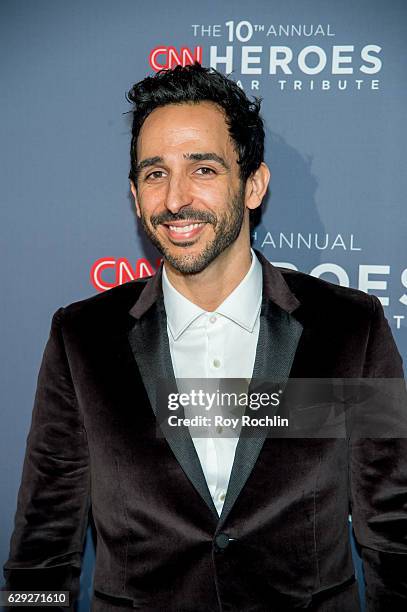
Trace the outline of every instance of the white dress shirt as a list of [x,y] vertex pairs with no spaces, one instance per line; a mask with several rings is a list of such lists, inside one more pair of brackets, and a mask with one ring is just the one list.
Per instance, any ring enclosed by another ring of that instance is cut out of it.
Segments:
[[[255,254],[252,250],[252,262],[249,271],[240,283],[214,312],[207,312],[187,299],[171,285],[164,267],[163,272],[163,293],[167,319],[167,328],[173,368],[176,379],[196,378],[195,379],[243,378],[250,380],[252,376],[259,333],[261,301],[262,297],[262,267]],[[191,435],[215,506],[220,516],[226,495],[234,458],[238,437],[222,437],[222,428],[218,428],[216,437],[197,438]],[[215,390],[217,383],[214,379]]]

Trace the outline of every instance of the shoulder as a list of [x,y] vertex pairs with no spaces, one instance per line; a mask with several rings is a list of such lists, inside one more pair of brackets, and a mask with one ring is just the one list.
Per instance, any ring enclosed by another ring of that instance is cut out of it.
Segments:
[[66,325],[78,323],[83,324],[103,322],[105,325],[110,324],[115,321],[120,321],[128,318],[128,313],[131,308],[138,299],[147,282],[154,277],[149,277],[128,282],[82,300],[74,302],[66,306],[61,308],[57,311],[59,318]]
[[380,301],[376,297],[354,288],[344,287],[301,272],[283,268],[277,268],[282,275],[291,292],[295,295],[301,304],[301,310],[314,317],[336,317],[339,323],[357,319],[370,320],[378,310],[383,310]]

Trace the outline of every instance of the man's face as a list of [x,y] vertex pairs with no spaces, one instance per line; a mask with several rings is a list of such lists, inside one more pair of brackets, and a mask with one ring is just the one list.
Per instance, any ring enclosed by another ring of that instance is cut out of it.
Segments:
[[174,268],[184,274],[194,274],[202,271],[236,240],[241,230],[245,212],[244,187],[240,180],[237,158],[222,111],[213,103],[204,102],[197,104],[168,105],[154,110],[146,119],[140,132],[137,144],[138,175],[137,191],[133,188],[138,215],[148,236],[164,257]]

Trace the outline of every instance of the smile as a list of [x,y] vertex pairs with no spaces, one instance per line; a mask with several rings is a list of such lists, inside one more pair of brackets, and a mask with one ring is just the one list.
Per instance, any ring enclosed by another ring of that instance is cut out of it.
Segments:
[[194,223],[196,224],[192,224],[184,226],[176,226],[170,225],[168,226],[171,231],[175,231],[177,233],[186,233],[190,232],[194,229],[200,227],[201,223]]
[[198,236],[201,232],[206,224],[205,222],[194,222],[196,223],[182,224],[165,224],[163,225],[166,229],[168,235],[172,241],[176,242],[182,240],[194,238]]

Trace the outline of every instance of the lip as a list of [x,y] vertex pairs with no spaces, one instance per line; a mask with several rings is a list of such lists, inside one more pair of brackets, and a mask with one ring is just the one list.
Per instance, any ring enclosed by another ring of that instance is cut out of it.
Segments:
[[207,223],[198,221],[190,220],[191,221],[180,221],[169,223],[162,224],[162,227],[164,227],[167,235],[171,241],[176,243],[197,238],[203,230]]

